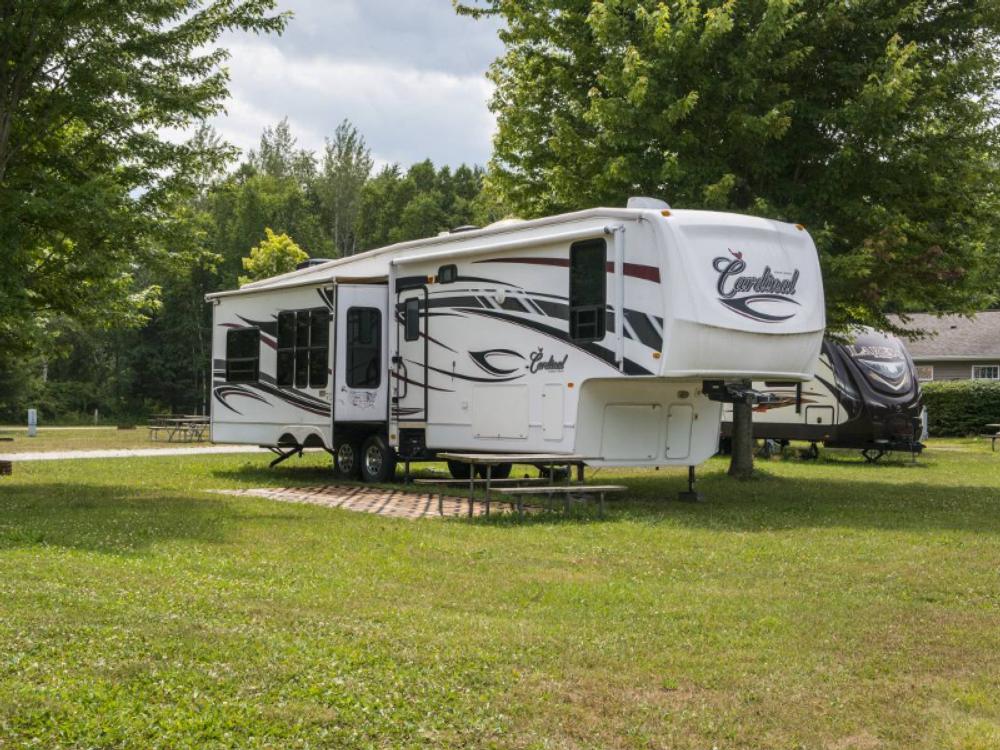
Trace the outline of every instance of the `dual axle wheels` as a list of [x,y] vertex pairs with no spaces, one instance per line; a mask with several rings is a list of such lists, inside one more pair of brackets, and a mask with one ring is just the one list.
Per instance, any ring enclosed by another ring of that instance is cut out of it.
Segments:
[[352,479],[361,478],[366,482],[379,483],[390,481],[395,474],[396,462],[396,454],[381,434],[372,434],[363,441],[344,439],[337,442],[334,451],[335,468],[341,476]]

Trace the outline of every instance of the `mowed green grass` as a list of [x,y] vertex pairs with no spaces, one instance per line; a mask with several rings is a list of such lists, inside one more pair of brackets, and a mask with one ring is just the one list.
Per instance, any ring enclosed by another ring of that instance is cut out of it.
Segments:
[[0,747],[199,748],[227,747],[768,748],[1000,748],[1000,457],[978,440],[936,443],[915,467],[899,461],[870,467],[850,454],[760,462],[761,478],[738,484],[724,477],[725,461],[716,458],[700,470],[704,504],[680,504],[674,498],[684,484],[683,471],[599,471],[593,480],[627,483],[630,496],[609,502],[608,516],[545,514],[518,524],[514,519],[405,521],[319,507],[209,494],[203,489],[329,483],[325,457],[316,454],[267,471],[267,456],[220,456],[23,463],[0,482]]
[[0,454],[77,450],[90,450],[136,448],[178,447],[185,444],[149,441],[149,432],[143,425],[131,430],[119,430],[115,427],[40,427],[36,436],[28,438],[27,427],[0,426],[0,438],[14,438],[10,441],[0,441]]
[[28,438],[27,427],[0,426],[0,438],[10,438],[10,440],[0,440],[0,455],[23,453],[102,450],[109,449],[149,449],[207,447],[213,444],[206,441],[200,442],[168,441],[165,435],[156,440],[151,440],[149,431],[145,425],[138,425],[133,429],[119,429],[115,427],[100,426],[94,427],[39,427],[36,436]]

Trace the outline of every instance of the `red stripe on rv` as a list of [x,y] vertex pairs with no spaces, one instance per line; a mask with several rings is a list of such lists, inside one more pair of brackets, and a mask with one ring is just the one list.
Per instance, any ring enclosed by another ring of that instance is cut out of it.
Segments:
[[[473,261],[477,263],[513,263],[569,267],[569,258],[520,257],[518,258],[501,258]],[[625,262],[624,267],[624,275],[659,283],[661,281],[659,269],[655,266]],[[614,273],[614,262],[607,262],[607,273]]]

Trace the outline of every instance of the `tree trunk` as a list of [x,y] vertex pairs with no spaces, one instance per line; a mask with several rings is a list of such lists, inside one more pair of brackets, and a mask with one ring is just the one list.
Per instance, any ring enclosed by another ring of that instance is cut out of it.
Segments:
[[742,480],[751,478],[753,474],[753,439],[752,406],[744,402],[733,404],[732,446],[730,466],[728,472],[731,477]]

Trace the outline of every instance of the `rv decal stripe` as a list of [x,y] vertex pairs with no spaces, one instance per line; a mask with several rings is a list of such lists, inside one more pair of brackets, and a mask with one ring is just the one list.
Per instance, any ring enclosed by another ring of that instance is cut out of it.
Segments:
[[[536,265],[545,265],[559,267],[569,267],[570,262],[568,258],[536,257],[516,257],[512,258],[499,258],[478,260],[473,263],[514,263]],[[642,264],[625,262],[623,275],[650,281],[659,284],[661,280],[659,267]],[[607,273],[613,274],[615,269],[615,263],[610,260],[607,264]]]
[[658,351],[662,348],[662,336],[657,331],[647,315],[637,311],[629,309],[625,309],[625,320],[635,333],[639,341],[646,346]]
[[[593,343],[587,344],[580,344],[572,341],[566,332],[543,324],[497,311],[487,310],[469,310],[470,313],[499,319],[516,325],[520,325],[550,336],[589,354],[613,367],[616,366],[613,351]],[[649,375],[653,373],[632,360],[625,358],[625,373],[632,375]]]

